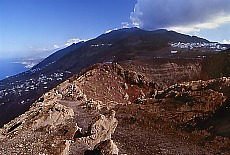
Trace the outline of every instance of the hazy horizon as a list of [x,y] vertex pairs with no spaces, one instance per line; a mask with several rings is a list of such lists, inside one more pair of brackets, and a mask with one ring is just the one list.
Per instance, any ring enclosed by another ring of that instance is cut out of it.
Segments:
[[158,0],[154,1],[148,0],[139,0],[135,1],[125,0],[110,1],[106,0],[100,0],[96,1],[90,0],[85,1],[81,0],[80,1],[70,0],[66,1],[62,0],[20,0],[0,0],[0,57],[23,57],[37,55],[41,53],[52,52],[56,51],[77,42],[94,38],[105,32],[119,28],[138,27],[145,30],[153,30],[163,28],[186,34],[193,35],[207,39],[211,41],[216,41],[222,43],[230,43],[230,1],[226,0],[205,0],[201,1],[195,0],[189,0],[185,3],[181,0]]

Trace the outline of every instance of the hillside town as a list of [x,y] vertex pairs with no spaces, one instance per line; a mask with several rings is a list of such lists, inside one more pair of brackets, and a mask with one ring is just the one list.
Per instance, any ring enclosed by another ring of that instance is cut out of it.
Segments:
[[[5,104],[4,100],[5,101],[9,101],[11,95],[15,95],[19,97],[26,93],[31,93],[31,91],[35,91],[39,89],[42,90],[49,89],[51,84],[55,82],[61,81],[67,76],[72,73],[68,71],[58,71],[54,73],[49,75],[40,74],[37,78],[32,78],[24,80],[19,80],[17,81],[4,84],[0,83],[0,97],[1,101],[0,106]],[[24,104],[30,100],[28,99],[26,100],[20,101],[20,104]],[[28,71],[21,74],[27,74],[31,72],[36,72],[33,70]],[[7,86],[7,90],[6,88]]]
[[206,43],[188,43],[179,42],[175,43],[170,43],[171,47],[174,48],[184,49],[188,49],[192,50],[193,49],[200,48],[209,49],[215,52],[221,52],[219,51],[225,50],[227,49],[226,45],[220,44],[215,42],[213,43],[214,42]]

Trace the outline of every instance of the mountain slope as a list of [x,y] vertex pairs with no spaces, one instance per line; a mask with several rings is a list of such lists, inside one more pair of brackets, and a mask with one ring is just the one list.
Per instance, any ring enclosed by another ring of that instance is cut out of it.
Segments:
[[[196,42],[208,42],[207,40],[177,33],[172,31],[161,30],[151,31],[146,31],[135,28],[123,29],[104,34],[96,38],[83,43],[73,45],[52,55],[36,66],[32,69],[28,71],[1,81],[0,82],[1,99],[0,118],[0,126],[28,110],[29,106],[43,94],[73,75],[99,62],[105,63],[120,62],[127,64],[132,61],[136,64],[142,63],[149,68],[154,67],[158,68],[158,64],[176,62],[181,60],[176,60],[174,61],[175,57],[171,58],[169,42],[176,42],[180,41],[183,42],[187,41]],[[190,66],[192,65],[187,65],[187,61],[198,65],[194,65],[196,73],[199,73],[199,60],[189,56],[188,58],[185,54],[186,61],[185,66]],[[175,78],[174,82],[180,81],[187,78],[181,77],[183,78]],[[198,76],[192,76],[192,79],[195,80],[200,77]],[[175,69],[185,69],[185,67],[175,67]],[[187,75],[190,74],[190,70],[183,75]],[[189,52],[192,53],[200,53],[198,52]],[[169,83],[173,84],[171,80]]]
[[[216,122],[209,123],[211,119],[220,109],[228,107],[229,103],[229,95],[225,90],[230,90],[230,78],[222,78],[205,81],[192,81],[173,85],[162,91],[157,91],[156,83],[147,78],[143,74],[133,71],[118,64],[97,64],[68,79],[45,94],[35,102],[27,112],[9,123],[0,129],[0,140],[1,144],[0,153],[4,154],[21,153],[37,154],[41,153],[50,154],[83,154],[94,153],[105,150],[109,152],[114,151],[112,154],[117,154],[118,148],[120,154],[148,155],[155,154],[229,154],[230,139],[213,131],[210,125],[217,126]],[[111,145],[102,145],[107,143]],[[228,122],[224,125],[228,126]]]
[[[55,63],[45,69],[51,71],[54,67],[63,70],[68,70],[78,72],[83,68],[86,68],[98,62],[114,61],[115,62],[137,59],[144,56],[144,58],[153,58],[156,54],[152,52],[166,47],[169,47],[168,43],[173,42],[208,42],[207,40],[196,37],[192,37],[187,35],[180,34],[172,31],[161,30],[153,31],[145,31],[140,29],[134,28],[129,29],[124,29],[113,31],[107,34],[103,34],[95,39],[85,42],[85,44],[79,48],[67,54],[60,59]],[[148,56],[151,55],[151,57]]]
[[164,29],[161,29],[153,31],[146,31],[141,29],[135,28],[126,28],[122,29],[116,30],[109,32],[111,33],[103,34],[97,38],[95,39],[97,39],[104,42],[114,42],[127,38],[138,38],[142,39],[147,38],[145,39],[151,41],[151,39],[154,40],[156,40],[156,38],[162,41],[173,42],[192,42],[196,43],[203,42],[209,42],[208,40],[194,36],[191,36],[178,33],[174,31],[168,31]]

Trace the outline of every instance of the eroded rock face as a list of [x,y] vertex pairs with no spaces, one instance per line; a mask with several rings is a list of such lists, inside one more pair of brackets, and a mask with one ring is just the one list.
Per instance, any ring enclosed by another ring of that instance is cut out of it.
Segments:
[[164,99],[163,103],[171,106],[171,110],[173,114],[174,121],[175,121],[187,130],[191,131],[202,128],[207,120],[214,119],[213,116],[221,109],[228,109],[228,103],[230,83],[230,78],[222,78],[205,81],[195,81],[187,82],[170,86],[169,88],[159,94],[157,98]]
[[[202,81],[202,80],[197,81],[187,82],[170,86],[170,87],[163,92],[161,93],[161,97],[165,97],[174,98],[185,95],[202,96],[202,92],[203,93],[205,94],[206,91],[209,91],[210,97],[214,97],[217,95],[212,95],[213,93],[217,93],[221,96],[224,96],[224,92],[227,95],[229,92],[228,88],[230,85],[230,78],[220,78],[218,79],[214,79],[206,81]],[[200,94],[195,94],[193,93],[197,93],[200,92]]]
[[[118,74],[119,75],[125,79],[129,84],[133,84],[137,85],[141,87],[145,86],[149,84],[149,78],[148,80],[144,74],[137,73],[136,71],[128,70],[123,69],[119,64],[115,64],[114,67]],[[127,85],[125,85],[125,88],[128,89]]]
[[73,110],[60,104],[56,103],[51,100],[51,101],[38,102],[32,105],[30,109],[24,114],[18,117],[7,124],[1,129],[1,133],[0,144],[1,142],[0,154],[11,154],[15,153],[20,154],[20,153],[25,154],[43,154],[41,153],[50,154],[66,154],[68,149],[69,141],[72,139],[75,132],[78,128],[72,119],[74,115]]
[[48,105],[42,110],[45,110],[41,114],[40,118],[35,120],[35,124],[34,128],[37,129],[35,128],[43,127],[48,125],[53,126],[57,126],[63,123],[63,120],[67,120],[72,118],[74,115],[74,114],[73,110],[60,104],[54,104],[56,103]]
[[151,95],[145,93],[153,91],[155,82],[151,82],[146,78],[144,74],[123,68],[118,64],[114,64],[102,64],[94,66],[90,69],[74,76],[59,85],[55,88],[48,92],[48,95],[43,98],[44,100],[48,99],[76,101],[82,102],[82,106],[86,109],[93,111],[99,111],[105,108],[105,109],[109,108],[110,109],[114,108],[118,104],[127,104],[134,101],[136,98],[146,96],[146,97]]
[[220,92],[224,91],[225,87],[229,87],[230,85],[230,78],[223,77],[223,78],[209,80],[207,81],[203,81],[201,80],[197,81],[185,82],[180,84],[176,84],[169,87],[162,93],[167,96],[163,96],[161,97],[166,97],[172,95],[173,93],[179,95],[178,93],[183,93],[187,91],[191,91],[189,92],[196,91],[201,91],[211,89]]
[[102,101],[96,100],[96,101],[92,99],[90,100],[85,102],[81,104],[82,108],[89,110],[101,110],[103,106],[107,106],[105,105],[101,102]]
[[[183,151],[188,148],[191,143],[187,141],[183,141],[183,138],[190,135],[198,137],[207,135],[208,138],[214,136],[207,130],[202,130],[201,134],[197,127],[200,120],[204,122],[217,111],[219,107],[223,107],[228,99],[226,94],[229,94],[230,82],[230,78],[224,78],[206,81],[194,81],[173,85],[162,91],[158,90],[158,83],[149,81],[137,71],[127,71],[117,64],[111,65],[103,65],[88,71],[81,75],[77,75],[69,79],[50,91],[46,93],[35,103],[31,107],[29,111],[7,124],[0,131],[0,154],[11,154],[16,152],[18,154],[58,154],[71,155],[88,153],[101,154],[118,154],[118,148],[111,139],[111,135],[114,133],[113,139],[119,144],[120,153],[135,154],[158,154],[159,148],[168,149],[168,152],[160,152],[168,154],[172,150],[174,154],[183,154]],[[180,133],[184,146],[180,147],[176,140],[178,135],[166,137],[164,137],[166,132]],[[195,129],[188,133],[183,133],[186,127]],[[115,111],[108,109],[114,109],[117,113],[120,124],[115,117]],[[114,132],[118,124],[118,132]],[[198,144],[194,144],[192,148],[196,148]],[[224,148],[229,145],[225,143]],[[169,147],[164,145],[169,143]],[[194,154],[203,154],[195,152]],[[189,151],[185,153],[189,154]]]
[[[20,144],[20,148],[15,152],[20,153],[26,153],[30,154],[34,153],[59,154],[67,154],[71,146],[76,144],[83,148],[80,152],[82,153],[87,149],[93,149],[98,143],[111,139],[111,134],[114,133],[117,123],[115,116],[115,111],[110,111],[105,114],[101,114],[94,118],[89,126],[87,133],[81,133],[81,128],[76,124],[77,118],[73,111],[74,106],[67,107],[61,104],[61,100],[67,102],[69,101],[81,103],[79,107],[83,110],[90,110],[97,111],[97,113],[104,112],[111,108],[110,105],[116,105],[117,103],[110,99],[109,95],[114,97],[116,100],[116,93],[120,94],[120,103],[122,103],[123,97],[128,89],[128,84],[124,83],[123,79],[117,75],[116,69],[116,65],[106,66],[88,71],[81,75],[77,75],[67,80],[45,94],[35,103],[31,107],[29,111],[7,124],[0,132],[0,139],[4,141],[3,147],[0,151],[7,154],[4,150],[9,146],[8,152],[14,151],[19,145],[19,141],[24,140],[23,144]],[[76,143],[72,144],[72,142],[78,131],[82,138],[75,138]],[[103,83],[112,78],[118,79],[113,83]],[[96,83],[96,86],[90,87],[91,83]],[[108,93],[105,95],[99,93],[104,92]],[[98,100],[93,98],[98,95]],[[107,92],[103,89],[108,89],[108,92]],[[72,152],[75,154],[76,150]],[[99,76],[102,79],[98,79]],[[123,84],[126,86],[123,88]],[[94,93],[98,93],[95,96]],[[103,95],[103,98],[99,97]],[[108,100],[110,102],[104,102]],[[44,137],[50,137],[48,139]],[[91,92],[91,87],[92,89],[92,95]],[[126,100],[128,100],[127,96]]]
[[[9,123],[4,126],[0,131],[0,144],[1,142],[0,154],[11,154],[16,152],[18,154],[55,154],[66,155],[70,153],[70,145],[77,145],[84,148],[83,150],[79,149],[80,152],[72,152],[72,154],[80,153],[82,154],[88,149],[93,149],[97,144],[107,140],[111,140],[111,134],[114,133],[116,127],[118,122],[115,116],[115,111],[110,111],[105,114],[100,114],[94,118],[89,126],[87,134],[81,133],[81,128],[76,124],[77,120],[74,120],[74,113],[72,109],[61,104],[60,105],[56,95],[51,93],[47,93],[37,102],[32,105],[29,111],[13,120]],[[78,132],[83,138],[76,138]],[[115,148],[115,144],[111,146]],[[76,141],[74,144],[74,138]]]
[[111,139],[111,136],[114,132],[117,126],[118,122],[116,118],[115,117],[115,111],[111,111],[103,115],[101,114],[96,117],[92,120],[92,122],[89,127],[87,135],[89,135],[88,136],[80,138],[76,141],[78,141],[82,142],[86,144],[91,148],[94,148],[95,145],[103,141]]

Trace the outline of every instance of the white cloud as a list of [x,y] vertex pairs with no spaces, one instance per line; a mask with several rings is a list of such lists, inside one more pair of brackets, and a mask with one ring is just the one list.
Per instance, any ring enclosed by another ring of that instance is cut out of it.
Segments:
[[132,25],[135,27],[142,28],[143,26],[143,24],[139,17],[143,15],[144,14],[140,11],[140,7],[138,5],[138,3],[137,3],[134,8],[134,11],[131,13],[130,18],[131,22],[132,20]]
[[130,23],[126,22],[122,22],[121,24],[121,28],[130,28]]
[[112,32],[114,30],[106,30],[105,34]]
[[59,45],[55,45],[54,44],[53,49],[59,49],[61,47]]
[[118,28],[113,29],[109,30],[108,30],[104,33],[106,34],[111,32],[115,30],[118,30]]
[[110,33],[110,32],[124,28],[129,28],[133,25],[131,23],[127,22],[122,22],[120,28],[116,28],[105,31],[105,34]]
[[223,24],[230,22],[230,14],[229,16],[221,17],[216,17],[210,21],[209,22],[205,22],[200,24],[193,24],[185,26],[179,26],[171,27],[167,27],[167,29],[172,30],[183,33],[186,33],[191,32],[196,33],[200,31],[202,29],[215,29],[222,25]]
[[53,45],[53,47],[49,48],[45,47],[41,48],[30,48],[30,50],[39,52],[43,52],[56,50],[62,48],[58,45]]
[[73,39],[69,39],[65,45],[65,46],[69,46],[73,44],[74,43],[78,43],[84,41],[86,41],[78,38],[71,38]]
[[31,52],[34,55],[41,55],[42,57],[46,57],[55,52],[61,49],[71,45],[74,43],[83,42],[81,41],[85,41],[87,40],[83,40],[78,38],[74,38],[67,40],[67,42],[61,45],[55,44],[48,47],[35,47],[33,46],[29,47],[30,54]]
[[110,33],[110,32],[124,28],[131,28],[132,27],[132,23],[128,22],[122,22],[120,26],[120,28],[116,28],[105,31],[105,34]]
[[230,44],[230,40],[223,40],[223,44]]
[[56,51],[61,48],[63,48],[61,46],[54,44],[56,45],[54,45],[51,47],[43,47],[39,48],[31,47],[29,48],[31,52],[42,53],[48,53],[49,56],[50,52],[52,52]]
[[72,38],[74,39],[70,39],[63,45],[59,45],[55,44],[51,47],[43,47],[37,48],[33,47],[29,47],[30,51],[43,52],[47,52],[59,50],[59,49],[64,48],[73,44],[74,43],[83,42],[81,41],[85,41],[87,40],[83,40],[78,38]]
[[48,51],[52,48],[32,48],[29,50],[41,52],[46,51]]
[[167,28],[175,30],[179,30],[181,32],[198,32],[202,29],[214,29],[226,23],[230,23],[230,0],[187,0],[186,2],[183,0],[138,0],[133,12],[129,15],[133,26],[149,30],[152,30],[162,28]]

